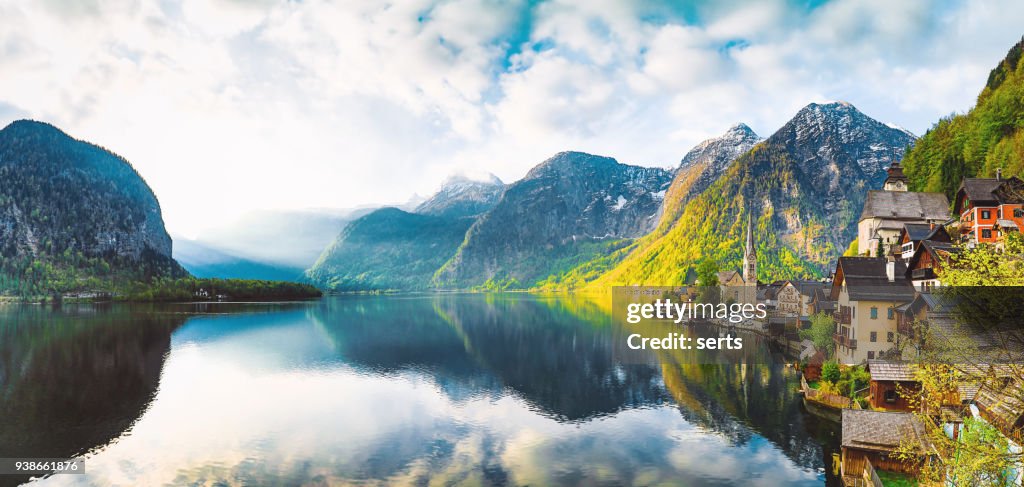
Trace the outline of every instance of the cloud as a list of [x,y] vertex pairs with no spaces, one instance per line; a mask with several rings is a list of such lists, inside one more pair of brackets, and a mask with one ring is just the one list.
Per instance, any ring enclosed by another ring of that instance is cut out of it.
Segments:
[[844,98],[874,117],[921,133],[942,115],[970,108],[990,69],[1021,36],[1024,5],[1016,1],[936,3],[923,1],[837,0],[806,8],[784,0],[700,2],[421,0],[375,2],[188,0],[178,4],[149,1],[52,2],[4,2],[0,7],[0,122],[27,116],[53,122],[75,136],[95,141],[128,157],[156,190],[171,230],[188,235],[251,208],[339,207],[402,201],[413,193],[428,194],[453,170],[487,170],[511,182],[555,151],[573,149],[601,153],[632,164],[674,165],[692,145],[741,121],[767,136],[807,102]]

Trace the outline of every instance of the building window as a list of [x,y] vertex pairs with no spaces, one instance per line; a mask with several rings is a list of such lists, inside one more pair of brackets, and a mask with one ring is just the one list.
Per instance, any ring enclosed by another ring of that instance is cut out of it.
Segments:
[[869,360],[873,360],[875,357],[875,352],[873,351],[869,351],[868,354],[868,358]]
[[894,319],[894,308],[888,308],[887,311],[887,319],[891,320]]
[[981,219],[990,219],[991,215],[990,211],[988,210],[982,210],[981,213]]
[[887,342],[891,342],[890,343],[894,342],[894,332],[887,332]]
[[897,394],[895,390],[893,389],[889,389],[891,390],[886,390],[884,394],[884,401],[888,403],[892,403],[896,402]]
[[877,319],[878,315],[878,311],[877,307],[874,307],[870,308],[870,318],[873,319]]
[[984,229],[981,231],[982,237],[983,238],[990,238],[992,237],[992,233],[991,229]]
[[873,331],[871,332],[870,333],[870,342],[877,342],[877,332]]
[[1020,208],[1015,208],[1013,214],[1014,218],[1024,218],[1024,209]]

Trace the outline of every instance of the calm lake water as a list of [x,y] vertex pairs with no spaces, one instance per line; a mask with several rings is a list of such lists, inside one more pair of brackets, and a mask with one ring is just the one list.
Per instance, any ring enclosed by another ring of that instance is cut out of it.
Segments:
[[[762,355],[759,365],[691,365],[670,355],[659,356],[660,365],[623,365],[612,351],[616,327],[601,308],[578,298],[519,295],[426,295],[418,296],[346,296],[301,303],[230,304],[10,306],[0,307],[0,457],[85,457],[86,475],[57,475],[32,482],[41,485],[450,485],[833,485],[831,455],[838,447],[838,427],[806,413],[795,390],[800,380],[793,370],[771,362],[772,354],[755,336],[745,337],[745,347]],[[0,484],[20,484],[28,478],[0,476]]]

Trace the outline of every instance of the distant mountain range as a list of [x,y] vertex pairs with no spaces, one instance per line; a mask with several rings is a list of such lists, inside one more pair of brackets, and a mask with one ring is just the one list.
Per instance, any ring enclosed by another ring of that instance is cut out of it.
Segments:
[[[705,258],[715,260],[724,269],[738,268],[742,257],[742,240],[747,214],[751,215],[756,226],[759,278],[763,280],[820,276],[854,236],[856,224],[867,190],[880,188],[885,177],[885,170],[914,140],[914,136],[906,131],[888,126],[868,117],[847,102],[807,105],[774,134],[738,157],[705,190],[688,201],[677,212],[668,212],[659,226],[661,231],[639,241],[613,267],[604,262],[585,265],[571,273],[566,281],[572,284],[581,284],[573,275],[588,274],[587,266],[603,266],[609,268],[589,284],[592,288],[621,284],[667,285],[685,281],[697,262]],[[687,184],[687,178],[677,177],[676,185]],[[669,193],[694,194],[672,188]]]
[[[888,165],[902,158],[913,188],[951,193],[962,176],[992,175],[998,167],[1006,176],[1024,173],[1024,69],[1022,40],[992,72],[974,110],[941,121],[919,141],[907,131],[878,122],[846,102],[811,103],[765,140],[741,123],[691,149],[674,170],[629,166],[610,158],[578,152],[559,152],[508,186],[493,176],[482,178],[450,177],[431,198],[401,207],[331,211],[256,213],[194,241],[180,240],[174,253],[197,276],[307,279],[323,287],[340,291],[456,289],[603,289],[610,285],[677,284],[691,280],[696,263],[709,258],[725,270],[739,267],[746,216],[755,220],[759,280],[822,276],[854,236],[856,221],[868,190],[880,188]],[[49,124],[20,120],[0,130],[0,291],[82,286],[125,273],[146,278],[186,274],[175,260],[156,197],[127,161],[95,145],[75,140]]]
[[[740,237],[747,212],[756,220],[762,279],[819,276],[842,251],[855,233],[856,219],[867,191],[881,186],[887,166],[915,141],[912,133],[877,122],[845,102],[808,105],[768,139],[761,140],[747,125],[737,124],[721,136],[702,142],[685,155],[676,171],[623,165],[610,158],[575,152],[562,152],[536,166],[522,179],[500,190],[496,183],[449,181],[436,195],[412,212],[378,210],[350,224],[307,275],[322,286],[342,290],[387,289],[498,289],[521,288],[572,289],[620,284],[676,284],[692,278],[692,269],[699,260],[710,257],[726,268],[738,266],[741,255]],[[468,203],[460,198],[469,199],[472,211],[449,212]]]
[[262,210],[248,212],[240,218],[223,222],[220,226],[203,233],[193,239],[175,236],[174,256],[187,270],[198,277],[212,277],[281,280],[302,280],[304,270],[313,265],[319,256],[349,222],[374,210],[373,207],[348,209]]
[[654,227],[660,206],[672,177],[671,173],[663,169],[624,165],[610,158],[575,152],[562,152],[531,169],[524,178],[509,186],[495,206],[477,220],[469,230],[455,255],[438,272],[434,285],[445,288],[466,288],[488,285],[503,287],[530,286],[539,281],[570,268],[582,260],[602,254],[622,241],[642,236]]
[[341,291],[376,290],[429,290],[434,273],[456,252],[467,230],[480,215],[492,209],[506,188],[498,178],[491,175],[480,182],[460,175],[449,178],[435,194],[421,203],[412,212],[390,207],[375,210],[351,222],[322,254],[306,274],[311,281],[325,288]]

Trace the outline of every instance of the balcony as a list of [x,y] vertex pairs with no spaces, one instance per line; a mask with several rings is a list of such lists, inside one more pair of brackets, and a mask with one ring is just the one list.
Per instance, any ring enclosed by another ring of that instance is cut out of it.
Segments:
[[848,336],[837,333],[833,334],[833,339],[836,344],[851,349],[857,349],[857,340],[849,338]]
[[935,279],[936,277],[935,273],[933,268],[922,268],[918,269],[913,269],[911,272],[911,276],[912,280],[920,280]]
[[837,322],[841,324],[847,325],[851,325],[851,307],[847,306],[840,306],[837,312],[835,317]]

